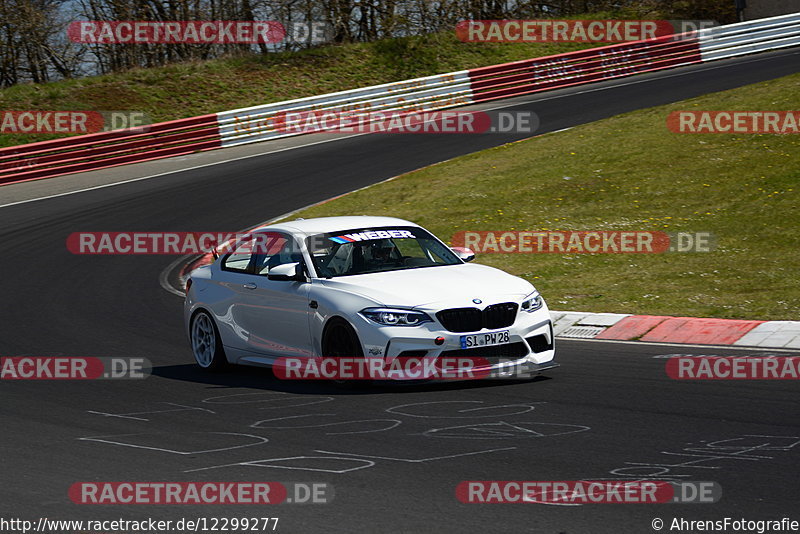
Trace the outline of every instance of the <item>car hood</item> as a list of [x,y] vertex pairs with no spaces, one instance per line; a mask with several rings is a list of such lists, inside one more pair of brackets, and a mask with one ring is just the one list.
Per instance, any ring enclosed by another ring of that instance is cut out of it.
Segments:
[[534,286],[525,280],[494,268],[477,264],[462,264],[457,265],[430,267],[339,277],[323,280],[323,285],[335,289],[357,294],[373,301],[378,305],[428,308],[435,304],[449,307],[476,306],[472,299],[479,299],[486,304],[521,299],[534,291]]

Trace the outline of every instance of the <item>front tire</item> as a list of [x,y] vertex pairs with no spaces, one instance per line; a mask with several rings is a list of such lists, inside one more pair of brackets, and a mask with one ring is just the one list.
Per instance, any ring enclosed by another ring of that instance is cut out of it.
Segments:
[[[342,319],[334,318],[330,322],[326,328],[323,336],[322,345],[322,356],[326,358],[363,358],[363,350],[357,334],[355,330],[349,323]],[[369,382],[366,380],[354,380],[334,379],[333,382],[340,386],[351,388],[356,388],[364,385]]]
[[217,327],[209,314],[205,310],[200,310],[193,316],[190,327],[190,337],[193,355],[198,366],[206,370],[213,371],[220,371],[227,367],[227,362]]
[[363,351],[356,332],[350,324],[341,319],[333,319],[326,329],[323,337],[322,350],[324,357],[346,357],[350,358],[363,357]]

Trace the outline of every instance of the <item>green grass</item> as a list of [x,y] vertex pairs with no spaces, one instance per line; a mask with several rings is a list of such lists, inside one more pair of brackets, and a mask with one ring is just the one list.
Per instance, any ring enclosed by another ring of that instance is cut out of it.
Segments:
[[[180,63],[158,68],[131,70],[123,73],[42,84],[24,84],[0,90],[0,110],[122,110],[143,111],[155,122],[165,121],[384,83],[571,51],[588,47],[580,43],[461,43],[451,31],[443,33],[365,43],[321,47],[304,51],[234,57],[202,62]],[[0,147],[51,139],[54,135],[9,135],[0,135]]]
[[670,133],[666,127],[667,114],[677,110],[800,110],[800,74],[787,77],[669,105],[631,113],[488,150],[434,165],[302,211],[296,216],[309,217],[354,214],[389,215],[414,220],[446,240],[459,230],[653,230],[715,233],[719,248],[709,253],[624,254],[480,254],[476,260],[527,278],[543,293],[552,309],[775,320],[797,319],[800,308],[800,197],[800,135],[691,135]]

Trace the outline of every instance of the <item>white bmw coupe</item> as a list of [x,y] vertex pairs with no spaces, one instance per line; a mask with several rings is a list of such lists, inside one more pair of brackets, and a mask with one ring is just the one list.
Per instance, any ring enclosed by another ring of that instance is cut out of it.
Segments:
[[494,268],[468,262],[475,258],[469,249],[451,249],[419,225],[393,217],[348,216],[298,220],[256,228],[232,245],[211,264],[194,270],[188,279],[185,303],[185,322],[195,360],[201,368],[217,370],[231,364],[272,366],[284,358],[380,358],[388,364],[397,357],[480,357],[494,369],[523,369],[532,374],[555,367],[553,330],[546,303],[531,283]]

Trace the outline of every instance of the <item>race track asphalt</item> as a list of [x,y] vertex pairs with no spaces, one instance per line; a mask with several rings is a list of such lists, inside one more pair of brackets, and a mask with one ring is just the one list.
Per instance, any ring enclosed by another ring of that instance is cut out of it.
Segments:
[[[214,376],[195,369],[183,328],[181,299],[159,287],[158,276],[174,258],[163,256],[76,256],[66,251],[66,237],[76,231],[237,230],[312,203],[433,163],[514,140],[521,135],[457,135],[360,136],[0,209],[1,288],[0,335],[2,356],[119,356],[148,358],[154,375],[140,381],[3,381],[0,385],[0,518],[53,519],[224,517],[279,516],[278,532],[519,532],[568,533],[652,532],[652,519],[777,519],[797,513],[800,429],[796,381],[700,382],[671,380],[664,371],[667,354],[765,355],[764,350],[587,341],[559,341],[557,359],[563,366],[534,381],[435,384],[347,391],[323,384],[279,382],[266,370],[244,368]],[[539,114],[543,132],[797,72],[799,52],[791,50],[681,69],[503,103]],[[461,504],[454,495],[457,483],[468,480],[539,480],[636,479],[714,481],[722,487],[722,500],[713,504],[597,504],[577,506],[534,504]],[[92,506],[72,504],[66,492],[75,481],[233,481],[326,482],[336,489],[330,504],[247,506]]]

